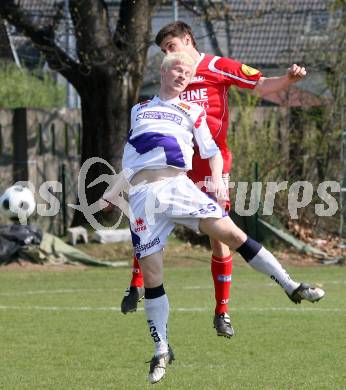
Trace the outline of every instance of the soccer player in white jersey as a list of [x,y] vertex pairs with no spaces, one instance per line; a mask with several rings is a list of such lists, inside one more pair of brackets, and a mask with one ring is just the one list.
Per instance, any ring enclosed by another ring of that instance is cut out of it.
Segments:
[[[222,178],[223,160],[219,149],[213,140],[206,122],[206,117],[204,109],[192,103],[184,103],[179,98],[179,94],[184,90],[194,74],[194,61],[185,52],[167,54],[163,61],[161,71],[161,86],[159,96],[148,102],[134,106],[131,113],[131,130],[124,150],[123,161],[123,168],[130,182],[129,196],[130,216],[130,225],[135,256],[140,263],[144,281],[145,297],[144,304],[150,335],[155,345],[155,352],[151,360],[148,378],[151,384],[158,382],[165,376],[166,366],[174,360],[172,348],[168,344],[167,329],[169,310],[169,305],[163,284],[163,263],[162,252],[168,236],[176,223],[182,224],[196,231],[202,231],[211,237],[224,243],[233,250],[235,250],[247,261],[264,263],[273,277],[278,279],[279,273],[281,286],[287,291],[295,291],[301,285],[293,281],[271,253],[260,244],[250,238],[232,222],[229,216],[224,216],[223,207],[227,197],[226,188]],[[211,171],[211,183],[216,200],[213,200],[200,190],[186,175],[192,164],[193,140],[198,144],[201,158],[209,160]],[[315,289],[321,299],[324,294],[323,290]]]
[[[222,153],[224,178],[228,181],[228,176],[232,163],[232,156],[227,144],[227,136],[229,117],[228,96],[227,92],[230,87],[235,87],[251,89],[262,95],[282,89],[293,83],[302,79],[306,74],[305,68],[295,64],[290,67],[284,76],[266,78],[257,70],[230,58],[220,57],[198,52],[195,39],[190,26],[183,22],[177,21],[164,26],[158,33],[156,37],[156,44],[166,53],[182,51],[187,53],[197,61],[196,73],[187,87],[180,95],[181,100],[196,102],[205,109],[207,116],[207,123],[213,138]],[[217,240],[210,238],[212,251],[211,266],[215,292],[215,303],[214,326],[218,335],[228,337],[233,336],[234,332],[228,313],[228,305],[232,274],[232,257],[228,246]],[[143,281],[139,263],[134,258],[130,286],[127,290],[121,304],[122,313],[134,312],[137,307],[137,301],[144,295]],[[197,147],[193,157],[192,170],[188,172],[189,178],[196,183],[204,183],[212,174],[207,160],[202,159]],[[297,291],[285,290],[292,301],[299,304],[303,298],[313,303],[316,299],[316,291],[306,284],[302,284]],[[273,279],[271,271],[263,261],[248,261],[249,265],[258,271],[263,272]],[[278,282],[282,287],[285,274],[278,273]],[[227,212],[230,207],[229,200],[225,206]],[[202,191],[207,191],[207,187],[203,187]]]

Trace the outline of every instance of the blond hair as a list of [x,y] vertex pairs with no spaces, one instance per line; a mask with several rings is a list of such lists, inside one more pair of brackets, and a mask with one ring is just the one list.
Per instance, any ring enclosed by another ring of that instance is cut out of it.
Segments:
[[171,67],[173,65],[177,63],[182,63],[180,64],[191,66],[194,74],[195,70],[196,62],[190,55],[185,52],[173,52],[175,53],[170,53],[164,56],[161,66],[161,69],[165,70],[165,71]]

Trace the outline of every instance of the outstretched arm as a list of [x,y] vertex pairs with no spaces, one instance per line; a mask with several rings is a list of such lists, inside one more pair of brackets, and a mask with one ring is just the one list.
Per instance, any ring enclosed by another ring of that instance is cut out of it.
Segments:
[[255,87],[254,90],[262,96],[268,94],[279,91],[288,87],[288,86],[301,80],[305,77],[307,73],[304,67],[298,66],[297,64],[293,64],[290,68],[288,68],[287,72],[284,76],[278,77],[268,77],[270,78],[262,77],[260,78]]

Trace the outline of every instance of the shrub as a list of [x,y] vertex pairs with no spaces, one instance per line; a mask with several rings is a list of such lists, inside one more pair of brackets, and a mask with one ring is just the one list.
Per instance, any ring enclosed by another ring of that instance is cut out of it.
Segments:
[[47,72],[42,72],[40,78],[26,69],[17,67],[13,64],[3,64],[0,68],[0,108],[15,108],[19,107],[34,108],[46,108],[46,109],[64,106],[65,88],[61,86],[59,86]]

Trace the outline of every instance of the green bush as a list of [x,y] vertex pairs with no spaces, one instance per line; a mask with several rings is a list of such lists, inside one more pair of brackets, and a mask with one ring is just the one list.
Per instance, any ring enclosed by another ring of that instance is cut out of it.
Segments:
[[42,73],[42,76],[38,77],[33,74],[29,71],[25,69],[16,67],[14,64],[3,64],[0,68],[0,108],[15,108],[19,107],[36,108],[48,108],[61,107],[64,105],[65,93],[65,88],[56,84],[56,83],[48,73]]
[[256,109],[260,109],[260,100],[250,92],[244,91],[240,92],[232,88],[229,97],[231,110],[230,115],[231,123],[228,133],[228,144],[233,156],[233,166],[231,172],[231,177],[232,181],[252,181],[255,179],[254,174],[254,165],[256,161],[260,168],[260,180],[275,180],[285,174],[284,168],[287,164],[282,148],[282,139],[280,141],[279,124],[282,120],[282,114],[277,107],[271,107],[267,112],[257,116],[257,121],[255,116]]

